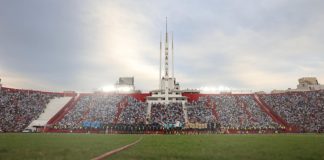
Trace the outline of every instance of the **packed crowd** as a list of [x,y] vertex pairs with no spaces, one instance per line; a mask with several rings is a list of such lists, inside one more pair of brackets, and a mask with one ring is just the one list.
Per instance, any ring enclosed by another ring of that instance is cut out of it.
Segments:
[[313,91],[311,92],[307,92],[291,93],[281,94],[265,95],[261,96],[261,97],[269,107],[281,117],[285,120],[291,125],[299,127],[300,130],[306,132],[324,132],[324,91]]
[[113,123],[113,121],[115,117],[117,109],[117,105],[124,97],[125,96],[117,95],[92,94],[94,95],[90,95],[82,96],[74,108],[71,110],[58,122],[57,127],[60,128],[78,129],[83,127],[84,122],[98,122],[104,124]]
[[215,102],[216,106],[216,110],[219,116],[218,119],[222,127],[238,129],[275,129],[281,126],[274,122],[271,117],[261,110],[253,99],[252,95],[241,95],[237,96],[231,95],[221,95],[217,96],[210,96],[211,101]]
[[175,124],[177,123],[184,124],[185,120],[184,119],[183,107],[182,103],[171,103],[167,104],[155,103],[157,104],[152,104],[151,109],[151,117],[150,119],[151,123],[156,123],[161,125],[164,126]]
[[127,105],[123,110],[120,116],[119,115],[118,123],[125,124],[144,124],[146,120],[147,108],[147,103],[143,102],[141,102],[130,96],[127,96]]
[[188,119],[190,123],[203,123],[214,122],[216,119],[217,118],[213,115],[211,106],[208,106],[207,103],[207,98],[205,97],[201,97],[198,101],[194,101],[186,104],[187,107]]
[[246,95],[244,96],[238,96],[241,106],[245,112],[246,113],[248,114],[249,120],[251,120],[253,124],[253,126],[257,126],[260,128],[268,128],[272,129],[284,127],[282,126],[281,126],[272,119],[266,112],[262,111],[262,110],[254,100],[252,95]]
[[7,132],[19,132],[23,130],[34,120],[38,118],[41,113],[43,113],[46,107],[50,100],[59,95],[57,94],[51,94],[35,91],[18,90],[14,90],[2,88],[0,91],[0,131]]
[[[161,103],[152,104],[150,113],[147,113],[148,103],[141,102],[130,96],[98,94],[92,94],[90,95],[82,95],[76,104],[60,121],[56,123],[55,127],[63,129],[79,129],[84,128],[84,125],[91,126],[95,125],[103,129],[109,124],[112,125],[119,130],[137,128],[134,130],[140,130],[144,126],[158,126],[167,129],[171,126],[174,127],[178,124],[185,125],[185,112],[187,112],[189,124],[200,125],[219,124],[220,128],[235,129],[278,129],[283,128],[278,123],[274,122],[272,118],[257,104],[252,95],[213,95],[200,97],[199,100],[188,103],[184,106],[180,103],[161,104]],[[311,92],[288,93],[282,94],[270,94],[260,95],[261,100],[265,102],[275,113],[289,124],[298,127],[301,131],[310,132],[324,132],[324,91],[313,91]],[[3,88],[0,91],[0,131],[11,132],[17,132],[21,131],[29,125],[33,120],[37,119],[51,99],[60,95],[34,91],[14,90]],[[145,116],[150,115],[150,117]]]

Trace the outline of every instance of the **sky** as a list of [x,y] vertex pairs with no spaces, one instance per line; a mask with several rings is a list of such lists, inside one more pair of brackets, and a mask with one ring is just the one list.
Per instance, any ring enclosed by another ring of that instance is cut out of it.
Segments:
[[0,0],[0,76],[3,85],[8,87],[54,91],[73,90],[83,92],[90,92],[101,87],[114,84],[119,77],[134,76],[136,88],[147,91],[158,88],[159,70],[159,50],[160,34],[164,35],[165,29],[165,17],[168,17],[168,31],[174,33],[174,57],[175,75],[182,88],[222,87],[240,90],[264,90],[296,88],[298,78],[312,76],[317,77],[320,83],[324,83],[324,0],[207,0],[203,1],[193,0],[162,1],[138,0],[101,0],[30,0],[26,1],[14,0]]

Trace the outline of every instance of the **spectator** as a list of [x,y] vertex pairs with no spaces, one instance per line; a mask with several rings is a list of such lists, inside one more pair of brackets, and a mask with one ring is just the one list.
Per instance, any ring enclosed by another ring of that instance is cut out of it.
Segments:
[[0,91],[0,130],[7,132],[20,132],[26,128],[32,121],[38,118],[40,114],[44,112],[44,110],[51,99],[59,95],[43,93],[43,92],[23,90],[19,90],[2,88]]
[[[271,117],[261,110],[253,99],[252,95],[213,95],[206,97],[200,97],[199,101],[193,102],[188,104],[188,118],[190,123],[204,123],[218,121],[222,127],[226,128],[237,129],[275,129],[281,127],[271,119]],[[215,107],[216,112],[218,117],[212,114],[213,112],[211,107]],[[211,106],[211,102],[215,104],[215,106]]]
[[122,112],[118,120],[118,123],[127,124],[143,124],[145,123],[146,115],[147,103],[142,102],[138,101],[134,98],[130,96],[128,96],[127,99],[127,106]]
[[113,123],[113,121],[115,117],[117,109],[117,105],[124,97],[125,96],[117,95],[92,94],[94,95],[89,95],[81,97],[76,106],[65,115],[62,120],[60,120],[57,124],[59,128],[74,129],[79,129],[83,127],[83,125],[82,127],[83,122],[99,122],[100,124],[104,124]]
[[184,124],[184,116],[182,103],[171,103],[167,104],[155,103],[157,104],[152,104],[151,111],[151,123],[156,123],[161,125],[164,126],[174,125],[178,121],[182,124]]
[[276,113],[285,120],[291,125],[299,127],[302,131],[307,132],[322,132],[324,128],[324,91],[312,91],[306,92],[290,93],[280,94],[266,95],[260,96],[272,109]]

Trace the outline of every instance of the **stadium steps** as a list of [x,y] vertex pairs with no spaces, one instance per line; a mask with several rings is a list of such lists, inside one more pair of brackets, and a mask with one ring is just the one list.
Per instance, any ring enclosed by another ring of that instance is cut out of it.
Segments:
[[247,109],[247,105],[246,102],[245,102],[241,100],[238,100],[240,99],[236,97],[236,99],[238,106],[242,106],[241,107],[250,120],[254,121],[252,122],[257,122],[257,121],[254,117],[252,113]]
[[217,120],[219,120],[219,116],[216,109],[217,107],[216,103],[214,102],[213,101],[212,113]]
[[146,114],[147,112],[146,116],[145,123],[148,124],[150,120],[151,114],[151,109],[152,107],[150,102],[147,106],[147,110]]
[[93,109],[93,103],[92,100],[84,113],[83,111],[83,116],[77,121],[77,125],[78,124],[84,120],[89,113],[91,109],[92,107]]
[[212,115],[217,119],[215,120],[219,120],[219,115],[216,108],[217,108],[217,105],[215,101],[210,100],[210,97],[207,97],[207,106],[210,106],[212,110]]
[[184,116],[185,124],[189,123],[188,115],[187,111],[187,107],[185,103],[182,104],[183,108],[182,106],[182,110],[184,114]]
[[33,130],[35,129],[34,126],[45,126],[50,119],[61,109],[73,98],[71,97],[59,97],[52,99],[46,106],[46,107],[43,113],[35,120],[31,122],[31,124],[25,129],[29,129]]
[[273,111],[257,94],[254,94],[253,98],[258,105],[261,109],[262,110],[268,114],[273,120],[286,128],[286,131],[288,128],[288,131],[292,131],[292,127],[282,118]]
[[[75,106],[79,100],[83,95],[77,94],[77,96],[75,96],[72,98],[71,99],[63,108],[59,111],[48,121],[46,126],[50,126],[53,125],[62,119],[71,109],[75,107]],[[46,132],[46,127],[45,130]]]
[[116,108],[117,106],[117,111],[115,115],[114,121],[112,121],[116,124],[119,120],[119,118],[124,109],[128,106],[128,102],[127,97],[124,97],[118,104],[117,102]]

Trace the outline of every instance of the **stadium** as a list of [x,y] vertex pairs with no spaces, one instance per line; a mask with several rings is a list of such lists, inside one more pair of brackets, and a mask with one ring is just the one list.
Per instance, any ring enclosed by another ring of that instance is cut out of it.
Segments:
[[210,87],[203,87],[191,89],[182,89],[182,78],[176,78],[177,73],[175,65],[178,61],[175,57],[177,52],[173,33],[168,30],[168,18],[165,18],[164,30],[160,35],[160,42],[154,55],[159,60],[153,63],[159,70],[156,75],[155,87],[145,91],[138,89],[135,85],[135,76],[121,76],[114,85],[100,87],[88,92],[83,92],[71,90],[53,91],[49,89],[34,88],[23,89],[6,85],[6,76],[0,77],[0,159],[144,159],[324,159],[324,88],[314,76],[299,77],[297,88],[273,89],[272,91],[252,90],[240,90],[224,87],[217,89]]

